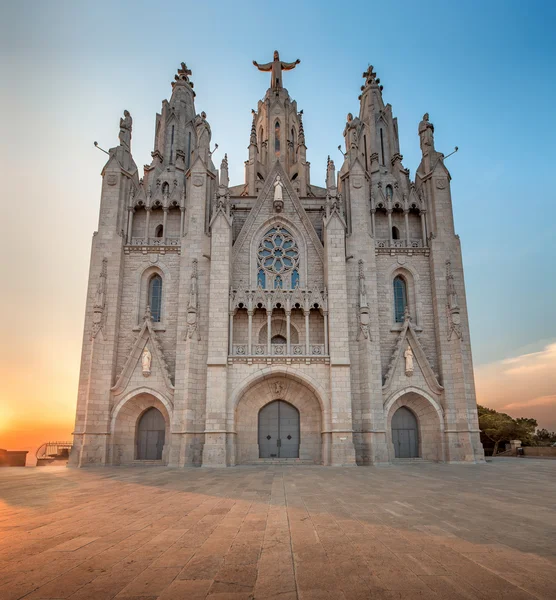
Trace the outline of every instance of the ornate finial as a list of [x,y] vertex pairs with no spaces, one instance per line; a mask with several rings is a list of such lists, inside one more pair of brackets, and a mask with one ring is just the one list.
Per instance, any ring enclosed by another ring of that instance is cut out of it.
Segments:
[[145,310],[144,317],[144,321],[148,321],[152,320],[152,316],[150,306],[151,305],[147,305]]
[[256,118],[257,114],[252,108],[252,116],[253,114],[252,123],[250,137],[250,144],[252,145],[256,145],[257,143],[256,128]]
[[359,259],[358,263],[359,271],[359,277],[360,279],[364,278],[364,274],[363,267],[364,263],[362,259]]
[[192,89],[194,86],[193,82],[190,81],[189,76],[192,75],[192,70],[188,69],[186,63],[182,62],[181,64],[181,68],[178,68],[177,73],[174,77],[175,81],[171,83],[173,88],[177,83],[184,82],[188,84]]
[[299,133],[298,140],[299,144],[305,144],[305,140],[303,124],[303,119],[302,121],[303,114],[303,110],[302,110],[298,113],[299,123]]

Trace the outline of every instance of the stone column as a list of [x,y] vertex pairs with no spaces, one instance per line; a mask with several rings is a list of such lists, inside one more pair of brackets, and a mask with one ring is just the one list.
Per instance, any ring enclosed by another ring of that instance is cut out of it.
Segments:
[[371,235],[374,239],[376,236],[376,230],[375,219],[376,209],[373,208],[371,211]]
[[128,236],[127,243],[130,244],[132,243],[133,223],[133,214],[135,213],[135,209],[132,207],[128,207]]
[[286,310],[286,332],[287,346],[286,351],[288,356],[291,356],[291,310],[287,309]]
[[324,326],[324,355],[328,355],[329,351],[328,332],[328,312],[324,310],[323,314]]
[[253,354],[252,349],[252,328],[253,310],[249,310],[248,313],[248,355],[250,356]]
[[229,342],[227,338],[228,331],[229,301],[228,294],[221,291],[230,289],[231,225],[231,220],[222,209],[218,209],[211,222],[211,256],[209,294],[209,319],[206,400],[205,444],[203,450],[203,467],[224,467],[231,464],[227,452],[229,439],[227,423],[227,362]]
[[420,211],[420,216],[422,235],[422,242],[423,248],[427,246],[426,230],[426,226],[425,211],[423,210]]
[[167,234],[167,215],[169,210],[168,207],[164,207],[163,210],[163,244],[166,244]]
[[272,354],[272,341],[271,343],[272,335],[271,327],[272,313],[272,309],[267,309],[267,353],[270,357]]
[[330,406],[328,410],[328,418],[322,419],[328,429],[326,442],[330,444],[328,460],[331,465],[355,465],[355,452],[353,442],[353,431],[351,397],[348,314],[347,297],[346,260],[346,224],[335,209],[324,221],[325,275],[325,283],[328,290],[330,365],[329,371],[330,381]]
[[409,220],[408,214],[409,216],[409,210],[405,209],[407,210],[404,210],[405,232],[406,243],[407,247],[410,247],[410,241],[409,222],[408,218]]
[[305,325],[305,333],[306,351],[306,355],[310,355],[310,342],[309,338],[310,326],[309,322],[310,314],[310,309],[304,309]]
[[150,220],[151,208],[145,208],[146,212],[145,233],[145,243],[148,245]]
[[180,237],[183,237],[184,235],[184,225],[185,209],[184,207],[180,207]]
[[228,352],[231,357],[233,354],[233,335],[234,325],[233,327],[234,311],[230,309],[229,316],[229,350]]
[[392,224],[392,209],[387,209],[388,221],[389,234],[390,246],[391,248],[393,245]]

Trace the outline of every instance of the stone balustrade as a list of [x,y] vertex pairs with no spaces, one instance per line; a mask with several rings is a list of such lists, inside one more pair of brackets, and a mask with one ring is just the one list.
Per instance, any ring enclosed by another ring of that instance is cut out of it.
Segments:
[[233,344],[232,357],[245,357],[249,356],[256,357],[301,357],[314,356],[312,357],[326,356],[325,348],[325,344],[309,344],[309,354],[307,354],[305,344],[292,344],[290,354],[287,353],[287,348],[286,344],[271,344],[271,355],[268,354],[268,348],[267,344],[253,344],[251,354],[249,354],[248,344]]

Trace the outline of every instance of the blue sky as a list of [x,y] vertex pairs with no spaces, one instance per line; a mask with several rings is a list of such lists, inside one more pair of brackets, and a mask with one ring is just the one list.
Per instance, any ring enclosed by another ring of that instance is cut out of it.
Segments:
[[[182,59],[193,71],[197,111],[205,110],[219,148],[215,161],[228,153],[232,184],[242,183],[253,108],[268,86],[268,75],[257,71],[250,61],[269,62],[276,47],[285,61],[302,60],[296,71],[286,73],[284,83],[302,110],[313,183],[323,185],[327,155],[342,163],[338,151],[347,112],[357,113],[361,73],[373,63],[399,123],[401,151],[413,177],[419,158],[417,126],[425,111],[435,126],[436,148],[448,154],[456,144],[461,150],[446,162],[451,172],[456,228],[462,239],[475,364],[482,365],[540,350],[556,340],[554,186],[556,107],[556,4],[547,2],[281,2],[277,3],[231,2],[20,2],[0,7],[2,158],[6,176],[2,198],[9,224],[1,242],[3,255],[12,257],[1,269],[15,283],[5,308],[13,317],[8,324],[1,359],[28,365],[21,372],[46,364],[51,353],[69,355],[57,377],[77,378],[91,235],[97,224],[101,170],[105,156],[91,145],[96,139],[103,148],[117,145],[118,120],[125,108],[134,116],[133,153],[138,166],[151,161],[155,114],[171,91],[170,83]],[[50,375],[48,389],[56,397],[57,386]]]

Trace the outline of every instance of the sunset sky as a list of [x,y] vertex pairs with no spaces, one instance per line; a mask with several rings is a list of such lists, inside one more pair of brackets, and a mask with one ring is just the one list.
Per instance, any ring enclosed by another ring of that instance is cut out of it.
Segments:
[[358,113],[361,73],[372,63],[384,86],[384,98],[398,118],[401,150],[413,178],[420,156],[417,126],[424,112],[431,113],[437,149],[447,154],[457,145],[461,149],[445,163],[451,172],[456,228],[462,240],[478,398],[479,403],[519,416],[536,417],[542,426],[556,431],[556,241],[554,177],[556,126],[556,35],[556,4],[549,2],[387,2],[357,1],[346,4],[322,2],[129,2],[24,1],[1,4],[0,13],[1,156],[4,172],[2,191],[2,332],[0,336],[0,448],[34,448],[44,440],[71,440],[76,398],[91,237],[97,226],[102,167],[107,157],[93,146],[95,139],[105,149],[117,144],[119,118],[126,108],[134,116],[132,150],[138,166],[150,162],[155,118],[181,60],[193,70],[197,111],[205,110],[218,148],[215,163],[228,153],[232,185],[242,183],[251,123],[251,112],[269,85],[267,74],[259,73],[250,63],[270,61],[275,47],[286,62],[301,58],[301,63],[284,82],[303,114],[313,184],[323,185],[328,154],[341,165],[339,151],[346,112]]

